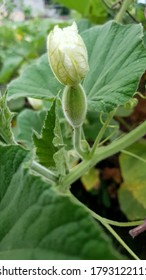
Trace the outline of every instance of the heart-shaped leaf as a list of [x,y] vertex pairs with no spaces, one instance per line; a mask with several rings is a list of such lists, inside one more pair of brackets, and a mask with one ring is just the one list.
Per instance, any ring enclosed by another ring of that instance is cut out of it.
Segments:
[[17,146],[8,146],[6,147],[0,147],[0,176],[1,174],[0,186],[0,259],[88,259],[118,259],[122,258],[113,247],[110,240],[105,234],[99,224],[92,219],[83,206],[76,202],[71,195],[61,195],[44,180],[41,177],[30,174],[28,170],[23,168],[24,161],[26,166],[27,151]]
[[142,40],[143,33],[141,25],[121,25],[111,21],[100,27],[93,27],[82,33],[83,38],[88,49],[90,70],[84,81],[83,85],[88,96],[89,109],[99,111],[110,111],[114,108],[127,102],[133,95],[137,88],[139,80],[146,68],[146,50],[144,47]]
[[8,87],[8,100],[9,100],[21,97],[29,97],[41,99],[52,100],[55,98],[58,93],[63,87],[56,79],[49,66],[47,55],[43,55],[38,59],[36,60],[30,65],[25,69],[21,76],[11,82]]

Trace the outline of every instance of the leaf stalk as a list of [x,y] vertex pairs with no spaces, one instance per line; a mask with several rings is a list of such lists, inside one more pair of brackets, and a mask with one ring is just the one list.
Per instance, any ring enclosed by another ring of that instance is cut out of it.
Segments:
[[62,180],[62,185],[64,186],[68,186],[70,185],[77,180],[86,172],[91,168],[101,161],[115,154],[128,147],[138,140],[146,134],[146,121],[145,121],[136,128],[121,138],[112,142],[112,143],[106,146],[102,147],[99,148],[92,157],[87,158],[89,159],[84,159],[82,162],[72,169],[70,173],[65,176]]
[[109,113],[105,122],[101,128],[101,129],[98,134],[91,150],[90,156],[92,157],[92,156],[95,152],[98,146],[98,145],[100,142],[108,126],[116,111],[117,110],[114,110]]
[[81,158],[86,158],[88,155],[88,151],[83,148],[81,140],[82,132],[82,124],[81,126],[75,127],[74,128],[74,140],[73,138],[74,143],[74,147],[77,152]]
[[122,22],[124,15],[126,12],[129,6],[133,1],[134,0],[123,0],[122,6],[121,7],[115,18],[115,19],[118,23],[122,23]]
[[47,168],[43,166],[35,161],[33,161],[31,167],[31,169],[43,176],[51,183],[57,182],[57,178],[58,179],[55,173]]

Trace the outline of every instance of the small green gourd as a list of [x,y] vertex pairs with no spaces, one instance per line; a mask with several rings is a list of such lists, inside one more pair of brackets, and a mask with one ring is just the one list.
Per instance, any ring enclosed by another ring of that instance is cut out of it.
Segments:
[[86,95],[83,88],[79,83],[78,85],[74,86],[65,86],[63,94],[62,103],[63,111],[66,118],[72,127],[77,127],[81,126],[85,119],[86,114],[87,110],[87,104]]

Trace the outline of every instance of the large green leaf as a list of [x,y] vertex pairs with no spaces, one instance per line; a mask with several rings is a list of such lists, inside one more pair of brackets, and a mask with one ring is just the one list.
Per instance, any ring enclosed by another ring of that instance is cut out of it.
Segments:
[[86,211],[84,207],[79,204],[69,195],[59,195],[57,191],[51,187],[43,180],[38,176],[31,175],[23,165],[27,157],[27,152],[18,146],[10,146],[6,147],[0,147],[0,177],[1,175],[0,185],[0,259],[87,259],[118,259],[122,258],[112,246],[111,241],[105,234],[99,224],[94,221]]
[[144,43],[146,47],[146,31],[144,31]]
[[124,181],[121,186],[118,193],[119,200],[121,209],[125,213],[128,218],[128,219],[133,220],[142,219],[146,217],[146,142],[144,141],[145,142],[138,143],[131,146],[126,154],[123,152],[120,157],[120,163],[123,179]]
[[8,55],[7,56],[4,61],[3,65],[0,71],[0,84],[5,83],[7,83],[17,70],[20,66],[23,61],[23,57],[19,55],[17,55],[13,53],[12,53]]
[[109,22],[101,27],[94,27],[82,33],[83,38],[88,49],[90,70],[83,83],[85,89],[88,96],[89,104],[89,108],[93,110],[104,111],[110,111],[114,107],[124,104],[132,97],[137,88],[139,80],[146,68],[146,50],[143,45],[142,38],[143,34],[141,25],[120,25],[115,22]]
[[62,86],[56,79],[51,70],[49,66],[47,55],[44,55],[41,57],[26,68],[26,69],[22,74],[22,75],[13,81],[12,81],[8,87],[8,99],[13,99],[18,98],[23,96],[28,97],[43,99],[53,99],[58,93]]
[[33,141],[32,137],[33,131],[36,131],[39,135],[41,132],[41,131],[44,121],[46,113],[46,111],[35,111],[30,109],[26,109],[21,112],[20,113],[17,118],[15,130],[14,131],[15,135],[15,139],[25,145],[29,148],[32,148],[33,146]]
[[92,27],[94,25],[87,19],[82,19],[78,21],[77,24],[78,29],[79,33],[80,33]]
[[[83,83],[86,92],[88,97],[88,106],[89,110],[104,111],[111,111],[113,108],[126,103],[133,95],[137,88],[141,76],[146,68],[146,50],[143,45],[142,38],[142,25],[120,25],[115,22],[111,21],[102,26],[97,26],[90,28],[82,33],[81,34],[84,40],[88,50],[90,71],[88,73]],[[13,98],[17,98],[21,96],[26,96],[50,99],[57,95],[57,94],[62,87],[57,81],[53,75],[49,66],[47,56],[45,55],[36,62],[25,70],[21,77],[11,83],[8,89],[9,99]]]

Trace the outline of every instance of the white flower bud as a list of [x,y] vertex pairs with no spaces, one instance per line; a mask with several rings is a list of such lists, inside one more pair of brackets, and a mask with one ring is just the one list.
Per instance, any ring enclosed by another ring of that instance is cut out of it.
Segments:
[[78,33],[78,31],[76,23],[73,23],[72,26],[67,27],[62,29],[57,26],[55,26],[54,30],[49,33],[47,40],[47,47],[49,62],[52,70],[54,74],[59,81],[59,82],[63,84],[72,86],[80,83],[80,81],[84,78],[86,74],[89,69],[88,62],[88,57],[86,47],[81,37]]

